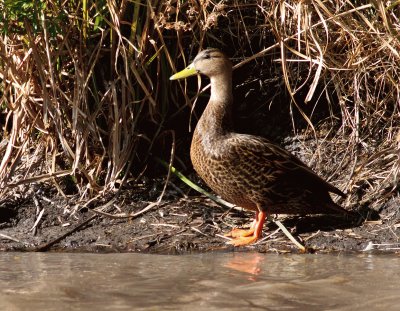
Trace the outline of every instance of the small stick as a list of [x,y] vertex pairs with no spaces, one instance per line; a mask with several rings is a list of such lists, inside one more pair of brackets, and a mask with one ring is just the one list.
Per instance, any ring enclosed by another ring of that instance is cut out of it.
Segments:
[[303,252],[306,252],[306,248],[299,242],[293,237],[293,236],[279,220],[273,220],[273,221],[282,231],[289,239],[291,241]]
[[34,224],[30,230],[30,231],[34,231],[35,234],[36,232],[36,228],[42,217],[44,213],[45,209],[43,208],[42,208]]
[[140,215],[146,212],[152,208],[159,205],[161,203],[157,201],[151,203],[140,211],[135,213],[128,214],[124,213],[125,214],[114,215],[97,209],[93,210],[89,210],[92,212],[101,215],[106,216],[110,218],[118,219],[131,218],[135,218]]
[[66,237],[77,231],[84,226],[96,218],[100,216],[96,214],[97,215],[94,215],[88,219],[62,235],[51,241],[47,243],[45,243],[31,250],[37,252],[42,252],[47,250],[52,246],[62,240]]
[[[37,247],[32,249],[32,251],[38,252],[42,252],[47,250],[52,246],[62,240],[66,237],[77,231],[81,228],[85,226],[99,216],[97,213],[86,220],[76,226],[70,230],[66,232],[60,236],[48,242],[38,246]],[[111,206],[115,201],[115,199],[113,199],[108,202],[97,209],[105,209]]]
[[0,233],[0,237],[2,237],[9,240],[19,243],[20,243],[20,240],[17,239],[7,235]]
[[230,241],[233,239],[220,234],[215,234],[215,236],[225,239],[229,241]]
[[204,233],[200,230],[194,227],[190,227],[190,229],[204,236],[209,237],[210,237],[210,236]]

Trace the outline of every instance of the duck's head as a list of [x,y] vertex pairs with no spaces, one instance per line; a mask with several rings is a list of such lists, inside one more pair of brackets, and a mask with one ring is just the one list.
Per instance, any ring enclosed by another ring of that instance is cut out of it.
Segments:
[[210,78],[223,74],[231,74],[232,68],[232,64],[228,58],[218,49],[211,48],[202,51],[197,55],[192,63],[186,68],[170,77],[170,80],[175,80],[185,78],[197,74],[202,74],[207,76]]

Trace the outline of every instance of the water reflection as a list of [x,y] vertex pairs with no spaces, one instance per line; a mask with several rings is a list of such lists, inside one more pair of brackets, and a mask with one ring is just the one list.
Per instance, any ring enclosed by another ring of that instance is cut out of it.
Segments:
[[256,253],[252,253],[247,256],[234,256],[228,259],[226,263],[222,266],[226,268],[232,269],[234,273],[239,272],[247,273],[252,276],[248,280],[256,280],[255,276],[259,275],[262,272],[265,255],[260,254]]
[[134,309],[143,310],[237,310],[241,309],[280,310],[284,309],[297,310],[399,310],[398,301],[400,282],[400,258],[396,255],[351,255],[281,255],[250,253],[215,253],[181,256],[150,255],[138,254],[106,254],[0,253],[0,310],[130,310]]

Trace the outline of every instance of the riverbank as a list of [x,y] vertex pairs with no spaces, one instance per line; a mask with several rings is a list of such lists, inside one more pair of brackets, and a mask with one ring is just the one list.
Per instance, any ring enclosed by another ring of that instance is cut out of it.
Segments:
[[[203,196],[183,196],[175,191],[167,192],[160,204],[153,200],[144,200],[144,195],[152,192],[148,186],[134,189],[125,190],[116,198],[104,198],[96,202],[80,204],[77,197],[62,198],[43,191],[23,200],[14,199],[2,202],[0,225],[0,251],[71,251],[94,252],[135,252],[173,254],[182,254],[190,252],[204,252],[224,249],[233,250],[232,246],[225,244],[229,240],[223,235],[234,227],[248,226],[252,220],[252,213],[225,208]],[[380,209],[380,216],[364,214],[356,220],[324,215],[304,216],[295,216],[279,215],[279,219],[298,240],[311,252],[348,252],[368,250],[395,251],[399,249],[400,224],[399,199],[393,199]],[[297,247],[291,243],[272,220],[266,222],[263,233],[264,237],[257,244],[234,249],[244,251],[249,250],[263,252],[298,252]]]

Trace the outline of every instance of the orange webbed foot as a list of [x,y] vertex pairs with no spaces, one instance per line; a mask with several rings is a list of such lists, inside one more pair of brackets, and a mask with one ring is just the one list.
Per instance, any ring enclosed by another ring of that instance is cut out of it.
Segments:
[[235,228],[230,231],[230,232],[225,234],[224,236],[227,237],[237,238],[242,237],[246,237],[250,236],[254,234],[254,228],[245,229],[241,229]]
[[226,243],[236,246],[242,246],[251,244],[257,241],[261,237],[263,225],[265,220],[266,214],[264,211],[256,212],[255,219],[251,226],[248,230],[238,229],[234,229],[224,236],[234,237],[234,239]]
[[226,243],[229,244],[230,244],[234,246],[243,246],[251,244],[257,241],[258,239],[259,238],[255,235],[250,235],[252,236],[242,236],[232,240]]

